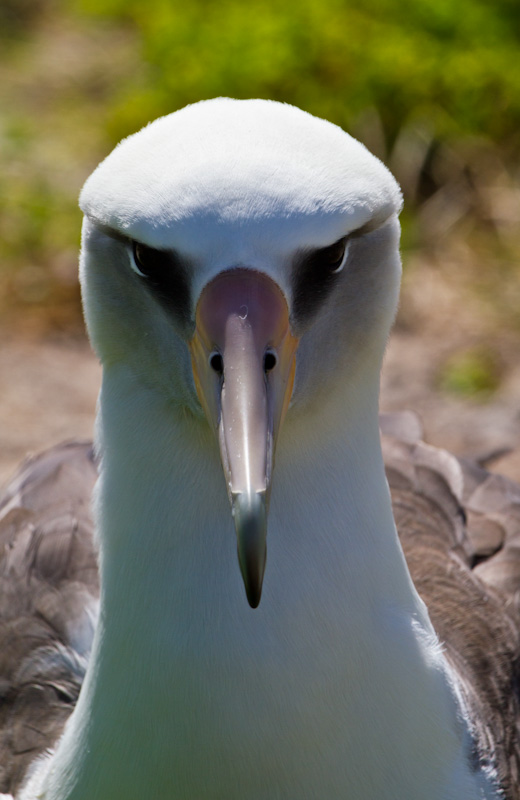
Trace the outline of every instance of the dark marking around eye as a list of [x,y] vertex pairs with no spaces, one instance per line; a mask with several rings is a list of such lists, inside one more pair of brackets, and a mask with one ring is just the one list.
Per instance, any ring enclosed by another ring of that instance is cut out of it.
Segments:
[[346,256],[345,252],[348,244],[348,236],[343,238],[326,247],[307,252],[300,256],[295,265],[293,276],[293,313],[296,324],[305,324],[315,315],[332,290],[339,277],[344,260]]
[[165,309],[172,312],[181,319],[181,323],[188,324],[190,317],[190,285],[188,273],[180,258],[173,252],[156,249],[140,243],[133,240],[132,245],[132,254],[137,272],[143,283],[154,295]]

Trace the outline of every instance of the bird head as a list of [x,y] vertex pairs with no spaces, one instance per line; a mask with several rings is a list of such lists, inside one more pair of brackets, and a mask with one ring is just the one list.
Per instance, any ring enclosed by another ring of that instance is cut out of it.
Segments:
[[220,452],[237,539],[239,563],[249,603],[255,608],[260,600],[265,565],[268,512],[277,440],[286,416],[323,411],[338,386],[355,386],[364,374],[377,380],[383,350],[397,305],[400,265],[398,250],[401,193],[391,174],[366,148],[336,126],[290,106],[264,100],[242,101],[219,99],[195,104],[158,120],[122,142],[87,180],[79,201],[85,216],[80,270],[86,319],[91,340],[104,366],[123,362],[144,382],[171,399],[173,410],[190,414],[214,434],[214,445]]

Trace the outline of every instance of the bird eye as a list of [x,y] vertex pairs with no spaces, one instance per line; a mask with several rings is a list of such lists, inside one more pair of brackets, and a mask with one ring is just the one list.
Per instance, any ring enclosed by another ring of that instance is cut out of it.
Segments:
[[351,233],[350,234],[325,247],[304,251],[301,255],[297,255],[294,263],[293,312],[294,318],[300,324],[307,322],[316,314],[320,306],[333,290],[338,278],[346,264]]
[[170,257],[168,253],[147,246],[134,240],[132,243],[132,260],[131,265],[135,272],[142,277],[146,277],[153,281],[158,282],[164,277],[165,272],[170,265]]
[[183,260],[181,256],[173,249],[164,250],[156,249],[135,240],[127,240],[127,253],[131,269],[139,278],[144,291],[148,293],[158,301],[168,312],[173,313],[179,323],[183,325],[190,325],[192,316],[190,277],[187,260]]
[[347,237],[344,237],[328,247],[321,250],[320,253],[324,263],[326,263],[329,274],[333,274],[341,271],[344,265],[346,259],[347,245]]

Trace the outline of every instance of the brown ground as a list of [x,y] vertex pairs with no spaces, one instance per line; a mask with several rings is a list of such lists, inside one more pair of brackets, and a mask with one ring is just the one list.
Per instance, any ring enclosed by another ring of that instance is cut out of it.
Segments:
[[[426,440],[460,454],[481,457],[506,449],[518,449],[517,453],[495,462],[492,467],[520,481],[520,365],[518,358],[519,335],[500,326],[486,307],[451,283],[439,271],[424,263],[413,269],[405,282],[401,307],[396,328],[390,342],[383,371],[382,394],[382,410],[412,409],[422,417]],[[0,354],[0,484],[5,481],[25,455],[68,438],[85,438],[91,436],[100,376],[100,368],[85,339],[9,337],[4,336]],[[451,395],[439,388],[439,371],[453,352],[483,343],[499,354],[501,361],[501,378],[497,390],[485,402]]]
[[0,350],[0,484],[6,480],[26,454],[35,452],[65,439],[91,437],[96,401],[100,380],[100,368],[86,341],[52,340],[35,342],[24,339],[12,339],[4,342]]

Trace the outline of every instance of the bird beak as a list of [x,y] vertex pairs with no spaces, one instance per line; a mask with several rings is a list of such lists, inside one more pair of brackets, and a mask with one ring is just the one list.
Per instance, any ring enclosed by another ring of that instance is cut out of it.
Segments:
[[292,394],[295,369],[295,357],[298,341],[290,331],[288,306],[281,290],[271,278],[252,270],[237,268],[220,274],[205,287],[197,304],[195,333],[189,344],[197,393],[211,427],[217,434],[237,538],[238,558],[248,600],[251,607],[256,608],[260,602],[266,557],[267,518],[276,440]]

